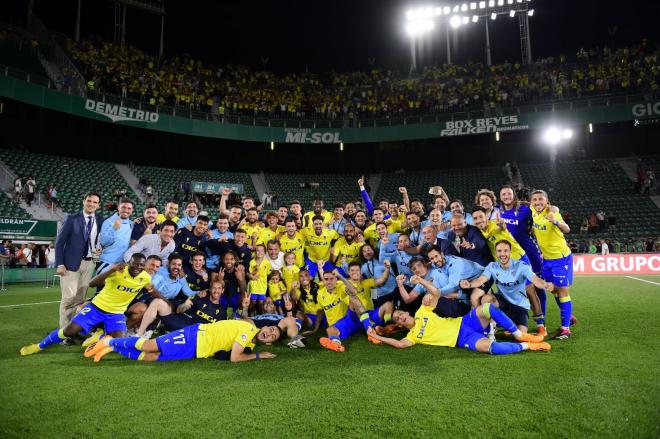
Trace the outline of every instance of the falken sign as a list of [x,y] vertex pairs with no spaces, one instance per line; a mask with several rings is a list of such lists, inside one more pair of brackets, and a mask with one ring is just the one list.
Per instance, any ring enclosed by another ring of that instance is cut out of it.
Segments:
[[135,121],[153,123],[157,123],[159,120],[159,115],[158,113],[146,111],[114,104],[86,99],[85,105],[85,109],[109,118],[114,122],[123,121]]
[[518,115],[505,116],[486,118],[449,121],[445,122],[445,128],[441,130],[441,137],[475,134],[490,133],[500,131],[527,130],[529,126],[520,122]]
[[320,144],[337,144],[342,142],[339,132],[320,132],[309,129],[300,129],[292,128],[290,129],[285,129],[285,143],[305,143]]

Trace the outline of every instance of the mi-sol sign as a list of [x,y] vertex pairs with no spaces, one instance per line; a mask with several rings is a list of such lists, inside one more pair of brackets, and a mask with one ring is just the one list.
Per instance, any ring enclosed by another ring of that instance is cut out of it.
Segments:
[[285,143],[299,143],[322,144],[338,144],[342,142],[339,132],[321,132],[310,129],[300,128],[302,129],[294,128],[285,129]]
[[574,255],[573,268],[575,275],[587,275],[602,274],[625,275],[633,274],[660,275],[660,254],[625,254],[595,255]]

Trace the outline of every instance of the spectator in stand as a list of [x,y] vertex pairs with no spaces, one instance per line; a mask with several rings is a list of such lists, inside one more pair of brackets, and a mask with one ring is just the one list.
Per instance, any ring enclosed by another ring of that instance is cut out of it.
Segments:
[[590,240],[589,242],[588,249],[588,253],[591,254],[597,254],[597,248],[593,241]]
[[605,240],[601,240],[601,254],[603,255],[607,255],[610,253],[609,246]]
[[599,232],[606,232],[608,223],[606,214],[603,208],[602,208],[596,213],[596,217],[598,222],[598,228]]
[[654,251],[656,252],[660,252],[660,236],[656,238],[654,246]]
[[582,222],[579,230],[580,234],[584,234],[588,233],[589,229],[589,221],[588,217],[585,217]]
[[23,182],[21,176],[17,176],[17,177],[14,181],[14,198],[17,203],[20,203],[23,193]]
[[29,176],[26,181],[25,186],[26,201],[29,207],[30,206],[31,206],[35,198],[36,187],[36,183],[33,177]]
[[55,259],[56,253],[54,245],[55,244],[51,242],[45,249],[44,252],[45,254],[46,264],[48,268],[56,268]]
[[641,238],[637,238],[634,243],[635,251],[639,253],[641,253],[645,251],[645,244],[643,239]]
[[651,237],[650,237],[646,239],[645,244],[645,251],[648,252],[652,252],[654,251],[655,243],[654,239]]
[[588,216],[589,232],[592,233],[596,233],[598,230],[598,220],[596,215],[592,213]]

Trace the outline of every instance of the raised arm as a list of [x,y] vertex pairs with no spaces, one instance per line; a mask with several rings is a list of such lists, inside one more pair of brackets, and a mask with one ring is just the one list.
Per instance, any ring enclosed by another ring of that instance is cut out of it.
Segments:
[[108,277],[112,274],[121,270],[123,270],[126,265],[125,263],[120,263],[118,264],[113,264],[110,269],[109,269],[103,273],[98,275],[91,280],[88,287],[99,287],[103,285]]
[[364,176],[362,176],[358,181],[359,189],[360,187],[360,192],[362,199],[365,204],[365,208],[367,209],[368,216],[370,217],[372,216],[374,207],[369,195],[364,185]]
[[390,273],[391,265],[390,260],[386,259],[383,263],[386,269],[384,271],[383,275],[382,275],[377,279],[375,279],[374,284],[377,287],[379,287],[386,283],[389,277]]

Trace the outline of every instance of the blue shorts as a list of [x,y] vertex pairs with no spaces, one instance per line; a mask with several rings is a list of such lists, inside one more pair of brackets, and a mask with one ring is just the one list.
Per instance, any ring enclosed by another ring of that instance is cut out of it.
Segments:
[[462,317],[459,333],[457,338],[456,347],[465,348],[475,351],[477,351],[476,347],[476,343],[480,340],[487,337],[489,327],[483,328],[480,320],[477,314],[477,308],[474,308],[466,315]]
[[195,320],[190,316],[186,314],[179,314],[174,313],[161,317],[161,320],[165,326],[168,331],[175,331],[186,327],[194,324]]
[[158,361],[193,359],[196,358],[197,332],[198,334],[199,324],[193,324],[182,329],[169,333],[157,338],[156,341],[160,353]]
[[[360,318],[353,310],[349,310],[346,315],[332,326],[339,330],[340,334],[339,338],[344,340],[362,329]],[[377,325],[383,325],[384,323],[379,316],[378,309],[367,311],[371,320]]]
[[[317,318],[317,314],[306,313],[307,318],[310,320],[312,329],[316,324]],[[323,327],[327,326],[327,323],[325,315],[323,315],[322,320],[320,326]]]
[[284,308],[284,301],[281,299],[277,299],[279,300],[275,300],[274,303],[276,307]]
[[264,301],[266,296],[265,294],[261,294],[251,293],[250,299],[252,300],[259,301]]
[[535,274],[540,275],[543,273],[543,258],[539,249],[535,244],[523,246],[521,245],[524,250],[531,266]]
[[229,297],[228,297],[223,294],[220,299],[220,305],[225,308],[229,308],[230,307],[234,310],[236,310],[240,308],[239,302],[240,302],[242,295],[240,294],[234,294],[233,296]]
[[[316,262],[311,261],[306,255],[305,260],[305,266],[313,280],[316,276],[318,271],[318,267]],[[336,268],[330,261],[326,261],[323,267],[324,272],[331,272]]]
[[559,287],[568,287],[572,285],[573,281],[573,258],[571,253],[565,257],[557,259],[545,259],[543,263],[543,279]]
[[529,310],[522,307],[514,304],[508,301],[504,296],[500,294],[496,294],[495,296],[498,302],[498,306],[503,313],[513,321],[516,326],[520,326],[520,325],[528,327],[528,316]]
[[72,322],[76,323],[83,329],[83,333],[88,333],[90,329],[100,324],[103,324],[106,335],[115,332],[126,332],[127,329],[125,317],[123,313],[108,313],[101,310],[91,302],[83,307],[80,312],[73,317]]

